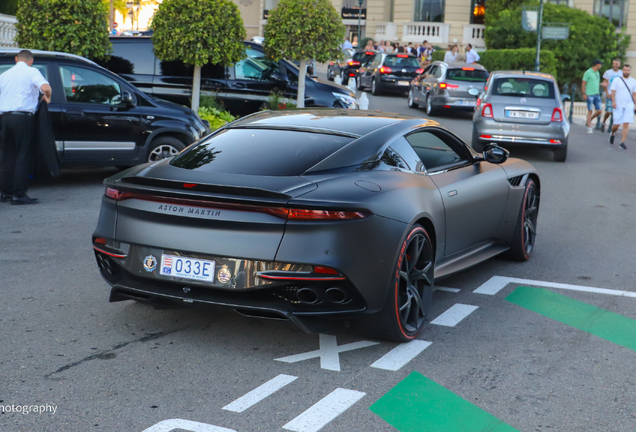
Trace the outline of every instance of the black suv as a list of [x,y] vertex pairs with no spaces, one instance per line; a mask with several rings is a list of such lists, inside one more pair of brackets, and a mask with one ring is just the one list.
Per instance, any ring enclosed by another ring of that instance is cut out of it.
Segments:
[[377,95],[384,92],[401,93],[407,93],[410,88],[411,81],[423,72],[417,57],[407,54],[392,53],[390,54],[382,53],[374,56],[372,60],[368,60],[366,65],[360,68],[357,86],[360,91],[370,86],[373,95]]
[[[34,67],[38,69],[52,86],[52,98],[49,106],[60,166],[115,166],[126,167],[175,155],[188,145],[209,133],[209,129],[191,109],[153,98],[143,93],[115,74],[82,57],[56,52],[34,51]],[[0,74],[14,66],[18,49],[2,48],[0,52]]]
[[345,57],[344,62],[330,62],[328,66],[328,71],[327,76],[330,81],[334,80],[335,75],[341,75],[342,83],[343,85],[347,85],[350,78],[354,78],[358,79],[358,74],[360,67],[366,66],[369,60],[373,58],[378,53],[377,51],[361,50],[357,50],[349,57]]
[[[201,70],[201,95],[215,95],[232,114],[241,116],[259,111],[268,101],[272,92],[277,91],[289,102],[296,103],[299,71],[297,66],[286,60],[277,62],[267,59],[260,44],[245,41],[246,58],[232,66],[206,65]],[[111,37],[113,52],[109,60],[102,65],[125,78],[141,90],[151,95],[184,105],[190,106],[193,77],[193,66],[187,65],[179,61],[161,61],[155,57],[151,37]],[[307,76],[305,106],[314,107],[357,108],[355,94],[348,88]]]

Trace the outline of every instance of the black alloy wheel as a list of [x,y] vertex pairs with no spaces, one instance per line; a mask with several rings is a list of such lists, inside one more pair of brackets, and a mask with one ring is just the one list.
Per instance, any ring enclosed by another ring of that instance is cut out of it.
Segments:
[[392,341],[404,342],[414,339],[424,328],[432,300],[432,295],[434,288],[434,252],[432,243],[428,234],[422,226],[414,225],[402,245],[384,309],[380,313],[380,319],[375,320],[375,334]]
[[510,250],[507,252],[507,256],[512,259],[518,261],[525,261],[529,259],[531,254],[534,249],[537,231],[537,224],[540,199],[540,195],[538,187],[533,179],[529,179],[525,187],[524,196],[521,206]]
[[430,94],[428,94],[426,100],[426,111],[427,115],[432,116],[436,115],[436,111],[432,104],[432,102],[430,98]]
[[371,83],[371,93],[374,95],[379,95],[380,93],[375,77],[373,77]]
[[417,108],[417,104],[416,106],[414,99],[413,91],[412,87],[409,91],[408,96],[408,104],[409,108]]

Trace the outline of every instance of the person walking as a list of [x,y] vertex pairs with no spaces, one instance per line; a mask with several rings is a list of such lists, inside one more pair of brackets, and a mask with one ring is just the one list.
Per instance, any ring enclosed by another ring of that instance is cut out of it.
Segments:
[[353,47],[352,43],[350,42],[348,37],[345,37],[344,40],[343,44],[341,45],[341,49],[345,50],[346,49],[352,49]]
[[28,184],[34,159],[33,139],[35,126],[34,115],[38,104],[39,92],[43,92],[43,99],[49,104],[52,92],[51,86],[37,69],[32,67],[34,60],[32,53],[27,50],[21,50],[15,58],[16,65],[0,75],[0,110],[2,126],[4,133],[4,152],[2,166],[3,170],[0,185],[0,201],[5,202],[10,200],[12,205],[36,204],[38,199],[27,197]]
[[472,45],[473,44],[467,44],[466,49],[466,63],[471,64],[477,63],[480,59],[480,58],[479,54],[475,51]]
[[620,68],[621,59],[614,59],[612,62],[612,67],[603,73],[603,81],[601,85],[603,87],[606,94],[606,105],[604,117],[602,120],[601,128],[601,132],[605,132],[605,123],[612,113],[612,101],[611,97],[610,88],[613,79],[622,75],[622,71]]
[[602,113],[602,109],[600,91],[600,77],[599,70],[602,64],[600,60],[597,59],[592,62],[592,67],[587,70],[584,74],[582,82],[583,101],[587,101],[587,134],[593,134],[592,120],[597,117]]
[[613,111],[613,116],[614,122],[609,140],[610,144],[614,144],[615,133],[622,124],[622,134],[620,148],[626,150],[625,142],[627,138],[629,125],[634,122],[634,113],[636,93],[636,80],[630,77],[631,67],[627,64],[622,67],[622,76],[616,77],[612,82],[610,87]]

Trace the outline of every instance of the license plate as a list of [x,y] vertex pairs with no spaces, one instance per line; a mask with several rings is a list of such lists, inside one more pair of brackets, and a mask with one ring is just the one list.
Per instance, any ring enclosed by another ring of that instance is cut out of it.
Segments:
[[469,101],[461,100],[460,103],[460,105],[473,106],[475,106],[475,101]]
[[161,275],[177,277],[201,281],[214,282],[214,275],[215,263],[214,261],[190,258],[170,255],[162,255],[161,267],[160,272]]
[[525,111],[508,111],[508,117],[515,118],[533,119],[537,119],[539,116],[539,114],[535,112]]
[[411,83],[408,81],[398,81],[397,85],[398,84],[400,86],[407,86]]

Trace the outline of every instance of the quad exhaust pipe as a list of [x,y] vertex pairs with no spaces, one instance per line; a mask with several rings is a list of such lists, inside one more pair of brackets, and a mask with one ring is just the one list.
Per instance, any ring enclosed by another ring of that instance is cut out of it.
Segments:
[[330,302],[336,304],[344,304],[350,301],[351,298],[347,292],[341,288],[337,287],[331,287],[324,291],[320,289],[306,287],[298,290],[296,294],[298,301],[304,304],[313,305],[321,303],[325,299]]

